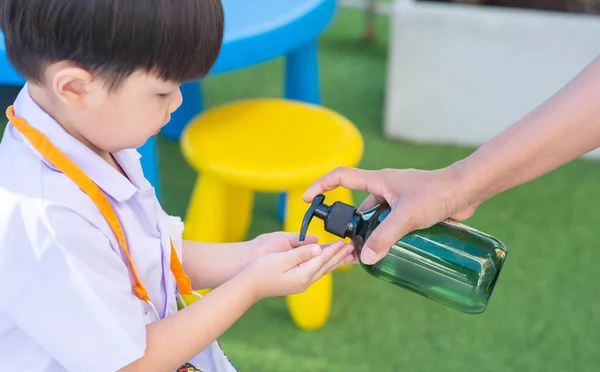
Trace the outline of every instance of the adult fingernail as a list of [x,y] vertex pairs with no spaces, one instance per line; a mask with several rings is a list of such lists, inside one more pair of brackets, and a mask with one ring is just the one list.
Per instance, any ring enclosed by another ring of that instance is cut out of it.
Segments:
[[370,248],[366,246],[362,248],[361,259],[362,262],[368,265],[371,265],[375,263],[377,258],[377,254],[371,249]]

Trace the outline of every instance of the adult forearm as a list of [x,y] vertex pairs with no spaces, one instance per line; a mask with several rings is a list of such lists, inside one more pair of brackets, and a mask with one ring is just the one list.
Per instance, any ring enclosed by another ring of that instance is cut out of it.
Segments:
[[248,289],[244,279],[238,276],[177,313],[157,322],[152,323],[147,326],[147,348],[144,356],[122,370],[126,372],[133,371],[173,371],[190,360],[217,338],[248,310],[256,300],[252,292]]
[[457,170],[463,186],[463,192],[470,196],[467,203],[476,203],[481,202],[501,192],[536,178],[600,146],[600,60],[596,59],[570,83],[538,108],[488,142],[470,156],[454,165]]
[[239,273],[248,263],[250,259],[250,242],[219,244],[212,244],[189,241],[183,241],[183,265],[186,272],[189,276],[194,289],[199,289],[214,288],[229,280]]

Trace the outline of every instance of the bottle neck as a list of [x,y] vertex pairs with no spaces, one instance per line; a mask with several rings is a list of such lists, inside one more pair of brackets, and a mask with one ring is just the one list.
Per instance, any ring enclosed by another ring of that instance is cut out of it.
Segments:
[[386,202],[366,211],[359,213],[355,213],[348,225],[347,237],[350,238],[355,247],[360,254],[362,247],[374,229],[386,218],[390,211],[390,207]]

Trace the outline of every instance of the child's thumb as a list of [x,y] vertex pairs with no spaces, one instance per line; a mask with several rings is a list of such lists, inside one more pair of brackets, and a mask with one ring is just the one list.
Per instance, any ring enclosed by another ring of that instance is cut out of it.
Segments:
[[309,244],[311,245],[306,245],[293,249],[290,253],[290,262],[289,260],[290,267],[294,267],[299,265],[304,262],[308,261],[317,256],[321,254],[321,247],[317,244]]

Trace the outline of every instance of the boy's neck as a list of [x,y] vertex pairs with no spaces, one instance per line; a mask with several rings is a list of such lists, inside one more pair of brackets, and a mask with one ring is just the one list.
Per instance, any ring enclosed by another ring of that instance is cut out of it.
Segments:
[[114,168],[126,177],[124,172],[112,155],[111,153],[102,150],[98,148],[91,143],[76,130],[69,117],[59,110],[55,108],[58,105],[53,103],[51,98],[44,87],[39,87],[32,84],[29,87],[29,93],[34,102],[54,120],[68,133],[93,151],[99,156],[110,164]]

